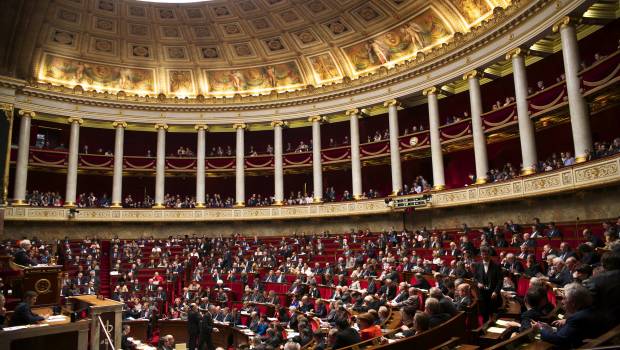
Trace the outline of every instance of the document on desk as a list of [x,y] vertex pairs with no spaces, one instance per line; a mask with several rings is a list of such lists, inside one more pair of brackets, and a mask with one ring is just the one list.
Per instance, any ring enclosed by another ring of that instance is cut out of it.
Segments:
[[506,329],[507,328],[493,327],[489,327],[487,330],[487,332],[491,333],[502,334]]
[[46,321],[49,323],[60,322],[62,322],[66,320],[66,316],[60,315],[54,315],[56,316],[52,316],[48,317]]

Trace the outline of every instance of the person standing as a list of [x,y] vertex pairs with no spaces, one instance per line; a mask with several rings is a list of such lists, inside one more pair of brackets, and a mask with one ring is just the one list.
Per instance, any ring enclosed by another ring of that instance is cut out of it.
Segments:
[[213,344],[212,335],[213,332],[219,332],[219,329],[215,328],[213,320],[214,309],[214,305],[209,305],[206,312],[203,317],[200,326],[200,335],[199,350],[213,350],[215,349]]
[[485,323],[501,303],[502,299],[501,294],[501,290],[503,277],[502,276],[501,267],[491,259],[490,252],[486,246],[480,247],[480,254],[482,261],[475,264],[474,267],[474,279],[478,284],[478,288],[480,292],[481,312]]
[[187,348],[190,350],[196,350],[197,346],[197,342],[200,335],[201,323],[201,318],[200,314],[198,310],[197,304],[192,303],[190,307],[190,311],[188,313],[187,323],[188,327],[188,332],[189,338]]

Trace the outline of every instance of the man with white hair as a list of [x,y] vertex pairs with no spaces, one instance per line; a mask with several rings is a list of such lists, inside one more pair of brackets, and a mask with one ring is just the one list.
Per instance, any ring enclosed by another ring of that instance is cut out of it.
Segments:
[[29,251],[31,247],[31,242],[28,240],[22,240],[20,243],[20,247],[15,254],[14,258],[14,262],[17,264],[24,266],[30,266],[34,265],[34,262],[30,259],[29,252]]
[[584,339],[593,339],[605,332],[605,328],[599,321],[600,319],[597,314],[591,307],[593,300],[589,290],[583,286],[577,283],[569,283],[564,290],[564,297],[562,301],[564,309],[568,317],[564,320],[556,321],[552,324],[557,327],[557,331],[547,324],[539,322],[535,326],[541,330],[541,339],[554,345],[560,348],[576,348],[582,345]]
[[571,282],[572,282],[572,277],[571,273],[569,269],[566,265],[563,259],[559,257],[553,258],[553,274],[549,278],[549,282],[553,283],[561,287],[562,287]]
[[171,335],[167,335],[163,337],[162,340],[161,344],[158,346],[158,350],[174,350],[175,348],[175,341],[173,336]]

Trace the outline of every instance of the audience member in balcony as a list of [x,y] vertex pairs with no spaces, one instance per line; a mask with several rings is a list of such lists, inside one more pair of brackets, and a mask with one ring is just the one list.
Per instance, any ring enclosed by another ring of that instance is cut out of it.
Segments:
[[349,201],[353,200],[353,197],[348,190],[345,190],[343,193],[342,197],[342,201]]
[[259,155],[258,154],[252,145],[251,144],[250,149],[247,155],[251,156],[251,157],[255,156]]
[[266,154],[271,155],[273,155],[274,151],[274,150],[271,144],[268,144],[266,148]]
[[562,232],[559,230],[555,224],[555,222],[550,222],[548,225],[547,237],[550,238],[562,238],[563,236]]
[[223,157],[224,155],[224,151],[221,146],[219,146],[217,147],[216,156],[219,157]]
[[225,151],[226,156],[230,157],[231,156],[233,155],[233,151],[230,145],[229,144],[226,148],[226,153]]
[[349,137],[345,135],[343,141],[342,145],[349,145]]

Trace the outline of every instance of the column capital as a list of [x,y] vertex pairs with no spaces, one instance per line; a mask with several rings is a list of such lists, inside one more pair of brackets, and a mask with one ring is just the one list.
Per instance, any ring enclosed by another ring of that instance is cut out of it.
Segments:
[[576,24],[576,19],[573,18],[569,16],[565,16],[555,24],[553,25],[552,30],[554,33],[559,32],[560,29]]
[[34,111],[24,110],[22,109],[21,111],[20,109],[18,115],[24,117],[30,117],[32,118],[36,116],[36,113]]
[[426,96],[431,95],[435,95],[437,92],[437,88],[434,86],[428,88],[423,90],[423,95]]
[[276,127],[286,127],[290,124],[286,121],[276,120],[278,121],[273,121],[270,123],[271,127],[275,128]]
[[401,104],[398,100],[394,99],[390,99],[392,100],[385,101],[383,105],[384,107],[388,107],[393,106],[400,107],[401,105]]
[[359,118],[360,114],[360,110],[356,108],[354,108],[346,111],[345,114],[347,116],[357,115]]
[[463,75],[463,80],[467,80],[476,78],[477,79],[481,78],[482,75],[480,71],[476,70],[471,70],[473,71],[468,72]]
[[9,103],[0,103],[0,110],[7,112],[12,112],[14,108],[14,105]]
[[83,120],[82,118],[71,117],[67,119],[67,122],[70,124],[75,123],[79,123],[77,124],[82,125],[84,121]]
[[243,123],[236,123],[231,126],[235,129],[245,129],[247,128],[247,124]]
[[168,125],[165,123],[158,123],[154,125],[154,128],[157,130],[161,129],[166,130],[168,129]]
[[201,130],[203,130],[208,131],[209,127],[208,125],[204,124],[198,124],[194,126],[194,129],[198,131]]
[[507,60],[511,60],[515,57],[522,56],[526,55],[523,49],[519,47],[518,47],[509,51],[505,56]]
[[328,118],[324,116],[316,115],[314,116],[312,116],[308,117],[308,121],[311,122],[324,122],[328,121]]
[[115,128],[119,128],[119,127],[123,128],[127,128],[127,123],[123,121],[114,121],[112,124],[113,127]]

